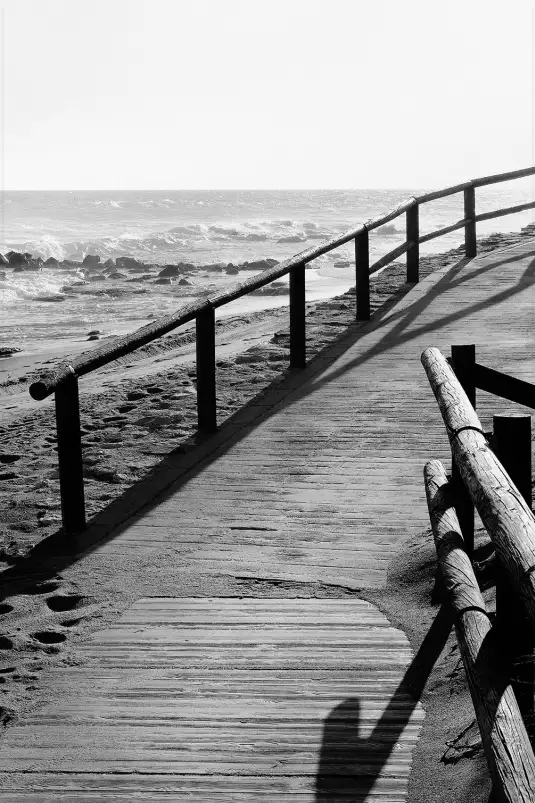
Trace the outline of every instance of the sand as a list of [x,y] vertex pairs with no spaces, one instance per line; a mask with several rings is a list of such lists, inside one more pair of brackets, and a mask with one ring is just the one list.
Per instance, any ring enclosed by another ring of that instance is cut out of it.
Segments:
[[[0,605],[0,692],[3,698],[0,713],[6,727],[27,711],[43,703],[55,694],[43,670],[69,662],[75,644],[116,616],[120,606],[113,594],[81,566],[77,575],[59,573],[44,582],[26,576],[25,559],[40,542],[53,535],[61,525],[52,399],[38,404],[29,398],[28,382],[43,370],[43,359],[58,361],[53,352],[30,361],[22,355],[11,358],[11,374],[20,371],[25,380],[4,386],[5,415],[0,430],[0,505],[3,513],[0,534],[0,570],[11,591]],[[87,513],[89,519],[121,497],[173,451],[192,452],[205,447],[196,436],[194,338],[191,326],[80,380]],[[441,613],[431,647],[425,649],[420,676],[415,682],[419,694],[424,689],[426,676],[431,673],[422,699],[427,714],[411,777],[411,801],[487,801],[489,788],[487,772],[459,657],[446,617]],[[217,329],[217,376],[219,424],[223,423],[247,403],[284,379],[288,371],[289,341],[287,307],[220,319]],[[423,533],[420,539],[404,546],[392,561],[387,590],[360,594],[379,606],[393,622],[407,633],[416,652],[440,609],[430,603],[435,563],[434,548],[429,533]],[[323,351],[354,321],[355,297],[352,290],[332,300],[307,304],[307,344],[310,358]],[[373,314],[407,291],[404,264],[394,264],[370,282]],[[533,226],[518,234],[496,235],[479,242],[479,253],[535,236]],[[463,249],[454,249],[450,253],[421,258],[421,276],[458,260]],[[282,582],[273,588],[239,589],[242,594],[290,596],[296,591]],[[319,585],[314,595],[337,596],[346,592]],[[434,670],[424,668],[427,653],[437,660]],[[57,641],[35,638],[39,633],[57,634]],[[52,597],[66,600],[55,609],[48,603]],[[198,589],[198,593],[219,593],[211,589]]]

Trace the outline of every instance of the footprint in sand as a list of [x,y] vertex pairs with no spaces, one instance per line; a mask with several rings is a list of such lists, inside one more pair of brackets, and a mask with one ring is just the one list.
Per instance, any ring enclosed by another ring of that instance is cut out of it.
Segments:
[[29,635],[41,643],[46,645],[62,643],[67,639],[66,635],[62,633],[55,631],[48,630],[44,631],[38,631]]
[[60,594],[55,596],[47,598],[45,602],[49,609],[55,612],[63,612],[72,610],[79,607],[84,600],[84,596],[73,594]]
[[6,636],[0,636],[0,650],[12,650],[14,645],[12,640]]

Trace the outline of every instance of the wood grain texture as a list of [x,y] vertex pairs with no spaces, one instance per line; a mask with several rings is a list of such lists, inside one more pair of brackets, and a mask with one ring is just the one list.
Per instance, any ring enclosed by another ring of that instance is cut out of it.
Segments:
[[59,700],[41,709],[10,730],[9,739],[0,749],[0,800],[11,801],[57,801],[59,790],[77,803],[98,794],[107,801],[122,801],[129,795],[151,802],[166,792],[188,800],[266,799],[266,794],[296,796],[302,801],[336,800],[339,793],[363,800],[403,801],[414,748],[425,713],[400,682],[412,655],[407,639],[371,604],[361,600],[169,598],[148,598],[139,600],[119,621],[78,648],[81,667],[58,670]]
[[422,362],[435,395],[450,439],[452,452],[459,471],[480,516],[496,548],[502,566],[525,607],[531,627],[535,632],[535,579],[532,571],[535,566],[535,519],[527,504],[487,442],[481,431],[482,425],[455,375],[438,349],[429,348],[422,355]]
[[524,803],[532,802],[535,786],[535,759],[512,686],[500,670],[500,643],[496,639],[468,556],[463,547],[463,541],[444,467],[439,461],[430,461],[425,468],[425,482],[430,518],[445,589],[455,617],[454,621],[461,654],[490,772],[494,782],[493,787],[497,800]]

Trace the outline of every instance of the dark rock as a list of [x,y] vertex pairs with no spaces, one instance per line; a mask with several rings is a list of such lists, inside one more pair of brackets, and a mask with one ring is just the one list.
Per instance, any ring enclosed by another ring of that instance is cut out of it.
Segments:
[[50,268],[58,268],[59,264],[58,260],[53,257],[49,257],[46,261],[45,259],[44,265]]
[[248,270],[257,270],[262,271],[267,269],[279,263],[277,260],[270,258],[266,259],[249,262],[244,262],[242,267],[247,267]]
[[179,265],[166,265],[157,275],[162,278],[167,277],[175,277],[179,275],[183,271]]
[[15,347],[0,347],[0,358],[6,358],[11,356],[22,351],[22,349]]
[[119,270],[126,269],[124,270],[140,267],[142,267],[142,263],[141,263],[136,259],[132,257],[118,257],[116,260],[116,268]]
[[147,395],[145,391],[135,391],[135,390],[127,393],[127,397],[126,395],[127,400],[131,401],[135,401],[146,397],[146,395]]
[[100,335],[96,334],[92,335],[90,335],[87,339],[87,341],[95,341],[100,340]]
[[9,251],[6,255],[10,265],[19,265],[23,264],[24,265],[28,263],[28,259],[27,259],[26,255],[19,252]]
[[9,259],[7,259],[4,255],[0,254],[0,265],[9,265]]
[[179,285],[186,286],[190,286],[193,284],[185,278],[181,278],[178,283]]
[[63,295],[56,294],[58,295],[42,296],[38,297],[39,302],[40,301],[51,302],[62,302],[66,300],[66,297]]
[[84,258],[82,264],[87,266],[91,265],[95,265],[99,263],[100,263],[100,256],[96,255],[87,254]]
[[116,271],[114,272],[109,274],[109,278],[114,279],[125,279],[127,278],[125,274]]
[[159,278],[161,279],[156,279],[153,283],[153,284],[160,285],[170,285],[172,282],[171,278]]
[[114,268],[115,270],[115,263],[113,259],[109,258],[103,263],[103,267],[106,268]]
[[101,330],[92,330],[87,333],[87,334],[89,337],[102,334]]
[[226,268],[226,273],[230,275],[237,275],[239,272],[239,268],[231,263],[229,263]]

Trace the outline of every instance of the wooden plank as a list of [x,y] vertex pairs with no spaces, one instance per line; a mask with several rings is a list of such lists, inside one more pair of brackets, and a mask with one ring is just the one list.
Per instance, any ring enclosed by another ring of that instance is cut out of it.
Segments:
[[[200,799],[261,799],[265,792],[313,801],[318,783],[367,800],[404,799],[414,748],[425,713],[400,682],[413,654],[405,637],[370,603],[356,599],[318,599],[142,598],[118,622],[75,649],[81,665],[56,672],[65,684],[59,697],[10,729],[10,738],[0,746],[0,800],[32,802],[37,789],[43,802],[57,793],[57,772],[63,776],[62,794],[77,802],[91,799],[92,794],[117,803],[129,795],[153,801],[163,792]],[[205,623],[206,612],[219,614],[222,622]],[[151,621],[155,610],[163,613],[159,625]],[[188,669],[193,654],[202,669]],[[328,626],[321,615],[331,616]]]

